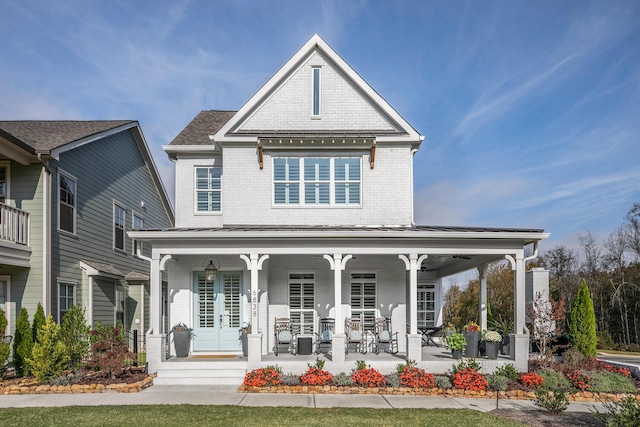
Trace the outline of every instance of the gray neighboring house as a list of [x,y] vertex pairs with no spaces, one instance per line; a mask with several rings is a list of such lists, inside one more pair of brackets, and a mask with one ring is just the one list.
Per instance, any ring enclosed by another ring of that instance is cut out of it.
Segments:
[[0,307],[6,311],[9,322],[8,334],[14,332],[16,316],[23,306],[27,309],[31,320],[39,302],[59,322],[71,304],[81,304],[86,310],[89,323],[113,324],[120,319],[129,331],[138,330],[143,337],[149,325],[149,263],[136,255],[139,248],[143,256],[150,254],[150,247],[134,241],[127,236],[127,231],[147,227],[171,227],[174,222],[174,213],[138,122],[130,120],[115,121],[0,121]]

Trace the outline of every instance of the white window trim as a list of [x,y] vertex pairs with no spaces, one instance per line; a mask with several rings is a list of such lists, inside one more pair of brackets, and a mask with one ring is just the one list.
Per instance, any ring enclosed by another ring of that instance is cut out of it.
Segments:
[[[216,165],[193,165],[193,204],[194,215],[199,216],[218,216],[222,215],[223,208],[222,191],[222,166]],[[198,196],[197,181],[197,168],[205,168],[209,169],[214,168],[219,168],[221,172],[220,182],[221,186],[220,190],[206,190],[209,191],[219,191],[220,195],[220,211],[198,211],[198,201],[197,194]]]
[[122,309],[123,317],[123,327],[125,327],[124,322],[125,324],[126,318],[126,299],[127,299],[125,290],[123,286],[116,281],[114,284],[114,302],[115,300],[114,309],[114,325],[117,325],[118,318],[117,313],[118,315],[118,300],[117,296],[118,294],[118,290],[122,290],[123,302],[123,311]]
[[59,323],[62,323],[61,312],[60,308],[61,288],[62,285],[68,286],[72,286],[72,291],[73,304],[71,305],[76,305],[77,297],[77,283],[72,281],[68,281],[58,280],[57,283],[58,287],[57,292],[57,316]]
[[[58,175],[56,183],[57,185],[57,217],[58,215],[57,224],[57,228],[59,232],[69,235],[76,236],[77,234],[77,220],[78,198],[79,189],[78,182],[77,178],[61,169],[58,169]],[[65,176],[67,178],[71,180],[75,183],[75,196],[73,208],[73,232],[68,231],[60,228],[60,214],[61,210],[60,207],[61,203],[60,196],[60,182],[61,176]]]
[[[293,310],[294,312],[307,313],[312,312],[312,327],[311,336],[316,330],[316,322],[317,318],[316,309],[317,294],[316,296],[317,288],[317,280],[316,273],[312,271],[289,271],[287,274],[287,306],[289,310],[289,319]],[[291,309],[291,290],[290,286],[294,280],[290,279],[292,275],[313,275],[313,309],[306,309],[302,308],[298,309]],[[308,334],[301,333],[303,336]]]
[[[137,217],[141,219],[142,220],[143,228],[145,219],[143,215],[138,212],[134,210],[132,210],[131,225],[131,229],[133,230],[135,226],[135,218]],[[133,256],[137,256],[136,245],[136,240],[132,238],[132,252]],[[144,243],[140,241],[141,242],[138,242],[140,249],[141,254],[145,253],[144,252]]]
[[[332,208],[361,208],[363,205],[363,161],[361,156],[339,156],[335,157],[327,156],[278,156],[271,158],[272,167],[271,186],[271,202],[273,208],[317,208],[321,209]],[[330,161],[330,177],[329,181],[305,181],[304,176],[305,159],[326,159],[327,157]],[[300,172],[298,181],[275,181],[275,159],[288,159],[290,158],[296,158],[300,160]],[[335,159],[357,159],[359,163],[360,173],[360,181],[342,180],[335,180]],[[321,182],[329,184],[329,194],[330,202],[327,204],[305,204],[305,183],[313,184]],[[360,199],[359,203],[335,203],[336,184],[343,183],[354,183],[358,182],[360,186]],[[275,184],[299,184],[299,198],[298,203],[287,203],[277,204],[275,201]]]
[[417,289],[418,295],[416,296],[416,300],[419,305],[420,300],[419,297],[421,291],[429,291],[433,292],[433,298],[434,310],[418,310],[416,306],[416,310],[419,314],[420,312],[424,313],[433,312],[433,318],[434,316],[433,325],[434,327],[438,325],[438,312],[437,289],[435,283],[431,282],[424,283],[418,283]]
[[[353,277],[353,275],[368,274],[373,274],[375,277],[372,279],[366,279],[373,281],[375,288],[375,294],[374,309],[355,309],[359,313],[366,311],[373,311],[374,315],[374,319],[380,316],[379,312],[378,301],[379,288],[378,283],[378,277],[379,275],[377,271],[350,271],[349,274],[349,301],[350,309],[353,316],[354,309],[352,305],[351,307],[352,288],[353,283],[356,281]],[[360,297],[364,298],[364,294],[361,294]],[[358,282],[363,279],[357,279]],[[367,325],[370,327],[373,325]]]
[[[322,66],[311,66],[311,108],[310,115],[311,119],[316,120],[320,120],[322,116],[322,95],[321,97],[322,89]],[[318,70],[318,112],[319,113],[315,114],[315,100],[314,96],[315,88],[315,77],[314,79],[315,70]]]
[[[126,221],[126,214],[127,210],[125,204],[121,203],[116,200],[113,200],[112,215],[112,245],[114,250],[120,252],[126,253],[126,232],[127,228]],[[124,210],[123,220],[124,220],[122,231],[123,236],[122,241],[122,248],[116,247],[116,206]]]
[[5,200],[5,204],[9,205],[11,200],[10,191],[11,186],[10,183],[10,179],[11,175],[10,170],[11,161],[7,160],[0,160],[0,167],[6,168],[5,169],[5,179],[6,187]]

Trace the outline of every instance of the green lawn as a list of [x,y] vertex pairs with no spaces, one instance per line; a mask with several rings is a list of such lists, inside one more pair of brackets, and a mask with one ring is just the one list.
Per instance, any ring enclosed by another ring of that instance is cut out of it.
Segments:
[[268,408],[262,407],[168,405],[131,406],[65,407],[55,408],[16,408],[0,409],[0,425],[13,427],[22,426],[198,426],[212,425],[229,426],[364,426],[403,426],[416,425],[465,427],[522,426],[481,412],[470,410],[436,409],[390,409],[342,408],[322,409],[287,407]]

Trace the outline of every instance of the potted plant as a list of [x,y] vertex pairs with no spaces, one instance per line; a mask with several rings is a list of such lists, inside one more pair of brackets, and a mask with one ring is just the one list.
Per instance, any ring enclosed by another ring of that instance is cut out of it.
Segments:
[[469,321],[463,328],[463,334],[466,340],[467,345],[465,351],[465,357],[471,358],[475,358],[478,356],[479,344],[481,337],[481,333],[479,325],[473,321]]
[[482,339],[485,343],[485,348],[488,359],[497,359],[498,353],[498,348],[502,341],[502,336],[499,332],[493,331],[485,331],[483,334]]
[[464,351],[467,344],[466,340],[463,334],[459,332],[453,332],[447,339],[446,345],[448,349],[451,349],[452,353],[452,357],[455,359],[460,359],[462,356],[462,352]]
[[187,327],[184,323],[180,323],[173,326],[171,330],[171,334],[173,334],[173,339],[177,358],[178,357],[187,357],[189,353],[191,339],[192,333],[192,328]]
[[510,351],[510,339],[509,335],[514,328],[514,324],[513,320],[505,320],[499,316],[498,320],[494,320],[493,325],[495,330],[501,334],[502,338],[501,346],[500,350],[503,355],[509,355]]
[[252,330],[251,327],[251,323],[245,323],[243,327],[239,329],[242,348],[242,352],[244,357],[248,357],[248,334],[251,334]]

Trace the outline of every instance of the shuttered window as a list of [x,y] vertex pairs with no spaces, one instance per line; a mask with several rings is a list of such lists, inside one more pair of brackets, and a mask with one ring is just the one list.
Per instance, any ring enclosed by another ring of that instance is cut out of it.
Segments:
[[376,273],[351,273],[351,316],[360,318],[365,331],[375,331],[376,306]]
[[[274,182],[274,205],[301,205],[305,206],[324,205],[361,205],[361,158],[333,158],[328,157],[324,158],[273,158]],[[299,197],[302,191],[303,197]]]
[[221,179],[222,169],[219,167],[195,167],[196,181],[196,212],[221,212]]
[[289,275],[289,299],[290,317],[292,324],[292,329],[294,334],[310,335],[314,333],[314,326],[315,322],[314,315],[315,300],[314,289],[314,273],[301,274],[297,273]]

